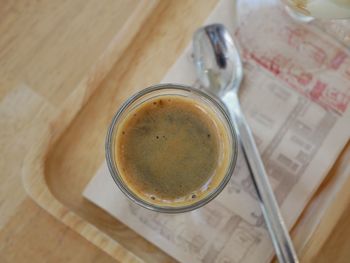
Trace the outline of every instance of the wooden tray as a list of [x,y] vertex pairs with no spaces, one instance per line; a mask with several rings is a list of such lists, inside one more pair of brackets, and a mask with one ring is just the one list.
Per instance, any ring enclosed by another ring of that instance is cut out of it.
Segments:
[[[68,98],[52,120],[48,122],[43,122],[35,127],[36,131],[42,135],[41,141],[28,154],[23,167],[23,182],[27,191],[37,203],[54,216],[115,258],[127,262],[149,261],[156,262],[171,262],[175,260],[111,216],[82,197],[82,191],[101,164],[104,158],[104,143],[106,131],[112,116],[119,106],[129,95],[151,84],[158,83],[189,42],[195,29],[200,26],[218,1],[210,0],[203,4],[190,1],[163,1],[159,2],[155,1],[141,2],[128,21],[77,88]],[[337,178],[349,158],[350,146],[348,144],[343,154],[306,209],[293,230],[293,238],[299,254],[305,261],[309,261],[317,255],[344,211],[350,196],[347,190],[350,186],[350,179],[345,183],[341,191],[337,193],[337,202],[325,207],[321,202],[334,196]],[[315,218],[321,218],[323,214],[322,219],[315,224]]]

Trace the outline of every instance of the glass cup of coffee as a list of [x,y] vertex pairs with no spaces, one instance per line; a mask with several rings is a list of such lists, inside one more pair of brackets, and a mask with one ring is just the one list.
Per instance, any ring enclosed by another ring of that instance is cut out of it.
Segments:
[[123,104],[115,115],[109,128],[106,140],[106,157],[109,170],[115,182],[122,192],[130,199],[145,208],[159,212],[174,213],[186,212],[199,208],[213,199],[221,192],[230,179],[236,164],[237,154],[237,137],[231,121],[222,105],[215,99],[209,95],[197,89],[191,87],[175,84],[162,84],[149,87],[137,93],[131,97]]

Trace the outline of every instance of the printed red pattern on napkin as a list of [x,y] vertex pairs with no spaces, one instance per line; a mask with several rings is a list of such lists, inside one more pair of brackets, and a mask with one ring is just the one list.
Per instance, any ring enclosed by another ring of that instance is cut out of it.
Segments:
[[296,23],[291,19],[284,19],[287,15],[284,11],[277,8],[271,8],[269,9],[260,9],[256,12],[252,11],[242,19],[239,29],[236,33],[240,43],[243,58],[245,62],[257,64],[284,82],[290,87],[302,94],[308,97],[325,108],[334,110],[340,114],[345,112],[350,102],[350,58],[349,51],[344,47],[333,40],[321,31],[317,30],[316,26],[312,24],[307,25]]

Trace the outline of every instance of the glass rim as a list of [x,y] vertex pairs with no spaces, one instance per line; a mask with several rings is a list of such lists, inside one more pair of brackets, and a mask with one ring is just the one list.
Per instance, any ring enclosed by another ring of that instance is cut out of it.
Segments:
[[[108,129],[105,144],[105,153],[108,169],[114,181],[121,191],[133,202],[149,210],[166,213],[179,213],[188,212],[199,208],[210,202],[212,200],[225,188],[232,175],[237,162],[238,146],[237,134],[231,119],[228,114],[226,108],[213,96],[201,90],[181,84],[171,83],[166,83],[162,84],[158,84],[150,86],[134,94],[126,100],[116,112]],[[172,90],[180,90],[198,95],[199,97],[203,97],[213,103],[223,116],[231,134],[233,143],[232,144],[233,148],[230,156],[229,165],[225,174],[219,185],[212,190],[207,196],[191,204],[181,206],[168,206],[158,205],[144,200],[136,195],[124,182],[115,164],[113,150],[114,146],[113,143],[114,135],[117,125],[116,125],[127,108],[133,103],[144,96],[153,92],[167,89]]]

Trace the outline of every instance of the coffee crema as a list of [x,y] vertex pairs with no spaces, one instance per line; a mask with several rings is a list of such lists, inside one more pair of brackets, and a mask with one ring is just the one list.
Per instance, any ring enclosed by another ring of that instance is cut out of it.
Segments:
[[185,203],[191,203],[205,197],[213,188],[217,187],[225,176],[230,159],[231,149],[226,149],[230,144],[228,135],[224,125],[215,112],[199,100],[177,95],[162,95],[148,100],[132,109],[121,122],[115,136],[115,162],[121,177],[127,186],[138,196],[147,202],[159,204],[183,205]]

